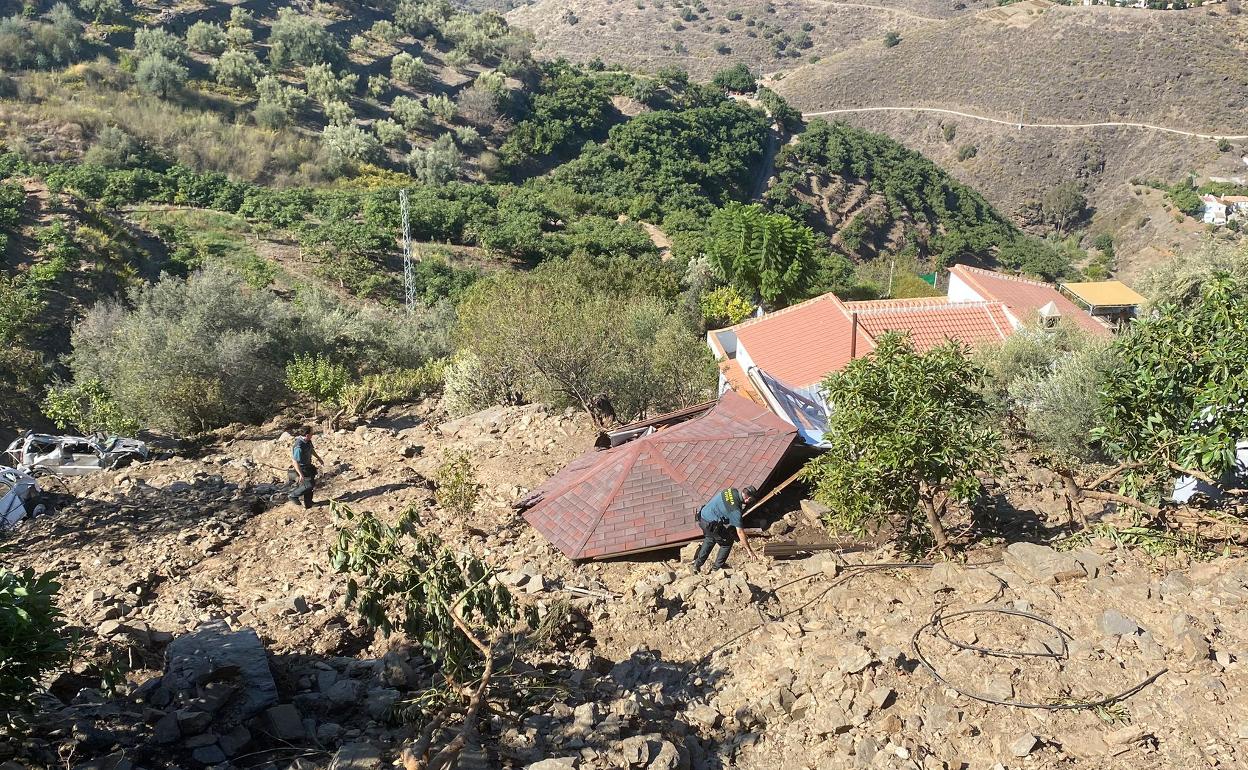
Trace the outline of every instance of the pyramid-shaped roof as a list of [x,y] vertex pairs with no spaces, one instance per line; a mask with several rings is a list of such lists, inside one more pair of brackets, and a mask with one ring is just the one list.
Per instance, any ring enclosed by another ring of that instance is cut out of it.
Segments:
[[527,521],[572,559],[586,559],[627,553],[678,543],[702,535],[692,516],[715,493],[730,485],[762,487],[794,441],[796,429],[768,410],[730,391],[705,415],[650,434],[608,450],[594,450],[573,461],[520,503]]

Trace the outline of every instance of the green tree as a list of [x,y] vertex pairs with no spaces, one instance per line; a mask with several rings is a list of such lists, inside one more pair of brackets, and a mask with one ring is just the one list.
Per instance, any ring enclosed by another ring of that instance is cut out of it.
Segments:
[[391,62],[391,76],[398,83],[404,85],[419,85],[425,82],[429,76],[427,68],[422,60],[406,52],[400,52],[394,56]]
[[1248,411],[1242,402],[1248,390],[1248,283],[1227,274],[1218,274],[1203,283],[1196,297],[1156,305],[1114,341],[1115,360],[1101,388],[1101,420],[1094,433],[1102,441],[1108,454],[1123,463],[1123,488],[1130,494],[1155,499],[1163,494],[1174,470],[1180,468],[1196,476],[1216,479],[1235,466],[1235,444],[1248,435]]
[[187,51],[185,42],[172,33],[162,28],[141,28],[135,31],[134,46],[135,58],[142,59],[154,55],[159,55],[171,61],[180,62],[186,58]]
[[462,163],[462,156],[451,134],[444,134],[428,147],[412,149],[407,158],[407,164],[413,175],[424,184],[431,185],[443,184],[458,176]]
[[197,21],[186,31],[186,43],[190,49],[200,52],[218,55],[225,50],[227,43],[225,32],[220,26],[214,23],[205,21]]
[[737,93],[752,93],[756,86],[756,78],[745,63],[737,63],[731,67],[718,71],[712,78],[713,85],[726,91]]
[[187,79],[187,69],[181,65],[157,52],[142,59],[137,66],[135,77],[140,89],[163,99],[179,91]]
[[286,386],[293,392],[308,398],[313,402],[313,418],[319,418],[319,406],[324,403],[332,403],[337,399],[350,380],[350,374],[346,366],[321,355],[298,355],[286,366],[285,375]]
[[262,72],[261,66],[255,54],[251,51],[235,50],[230,50],[223,52],[213,65],[212,71],[217,82],[225,85],[243,89],[251,89]]
[[1049,191],[1040,201],[1040,211],[1045,221],[1052,226],[1059,235],[1065,235],[1071,226],[1083,220],[1087,213],[1087,201],[1077,183],[1070,181],[1061,184]]
[[991,410],[981,391],[982,371],[955,342],[918,354],[906,336],[886,333],[870,355],[855,360],[826,379],[822,388],[829,407],[828,450],[805,466],[804,477],[814,485],[816,498],[832,509],[830,524],[856,532],[896,517],[901,520],[903,537],[908,536],[916,522],[924,519],[937,546],[948,556],[952,553],[940,518],[951,500],[968,502],[978,494],[979,482],[975,474],[992,468],[1001,456],[1000,438],[992,424]]
[[278,11],[278,17],[271,25],[269,62],[273,67],[280,68],[293,64],[310,65],[321,63],[334,63],[342,58],[342,50],[330,31],[313,19],[292,8],[283,8]]
[[99,379],[90,379],[80,383],[59,385],[50,389],[42,403],[42,411],[60,430],[73,430],[88,434],[100,432],[119,435],[131,435],[139,430],[139,424],[132,418],[126,415],[111,394]]
[[773,306],[786,304],[801,295],[808,279],[815,266],[814,254],[815,246],[813,230],[780,214],[768,214],[758,204],[746,205],[732,203],[713,214],[710,224],[711,237],[707,247],[708,255],[720,275],[749,296],[760,297],[765,305]]
[[448,451],[439,466],[434,479],[436,484],[435,499],[439,507],[464,520],[471,515],[480,495],[481,486],[478,482],[476,472],[468,453],[463,451]]
[[54,572],[38,573],[30,569],[20,570],[0,564],[0,735],[15,725],[21,715],[32,707],[31,697],[37,691],[44,676],[67,662],[69,658],[68,636],[62,614],[55,601],[61,587]]

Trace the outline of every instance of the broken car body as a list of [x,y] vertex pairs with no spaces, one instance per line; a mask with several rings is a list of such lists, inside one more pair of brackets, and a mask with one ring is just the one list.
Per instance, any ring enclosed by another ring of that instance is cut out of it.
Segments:
[[149,451],[145,443],[135,439],[113,436],[80,437],[29,433],[11,443],[6,452],[16,465],[33,473],[48,472],[60,475],[84,475],[104,469],[123,467],[133,461],[148,459]]
[[28,515],[37,513],[40,489],[36,480],[33,476],[13,468],[0,466],[0,529],[11,527]]

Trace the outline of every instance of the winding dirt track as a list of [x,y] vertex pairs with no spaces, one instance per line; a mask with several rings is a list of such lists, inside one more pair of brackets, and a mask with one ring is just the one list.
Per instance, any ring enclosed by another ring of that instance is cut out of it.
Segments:
[[942,108],[899,106],[875,106],[868,107],[844,108],[802,113],[804,118],[809,118],[840,114],[889,111],[904,112],[925,112],[951,115],[1020,128],[1077,129],[1086,129],[1106,127],[1119,127],[1145,129],[1203,139],[1216,139],[1239,140],[1248,139],[1248,135],[1210,134],[1189,131],[1145,123],[1135,122],[1044,123],[1030,123],[999,119],[976,114]]

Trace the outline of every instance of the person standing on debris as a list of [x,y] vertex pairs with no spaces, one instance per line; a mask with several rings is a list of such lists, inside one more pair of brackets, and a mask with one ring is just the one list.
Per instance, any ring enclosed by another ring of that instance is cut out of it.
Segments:
[[756,498],[757,489],[747,486],[743,492],[735,488],[724,489],[702,507],[696,517],[698,525],[705,535],[692,564],[693,572],[699,572],[714,546],[718,544],[719,549],[711,568],[712,572],[724,567],[735,540],[740,540],[752,560],[758,558],[747,537],[743,527],[742,517],[746,506]]
[[295,440],[292,449],[292,465],[299,484],[288,494],[289,500],[297,502],[302,496],[303,507],[308,510],[313,504],[313,494],[317,470],[313,460],[323,465],[324,461],[316,451],[312,443],[313,429],[309,426],[301,429],[300,434]]

